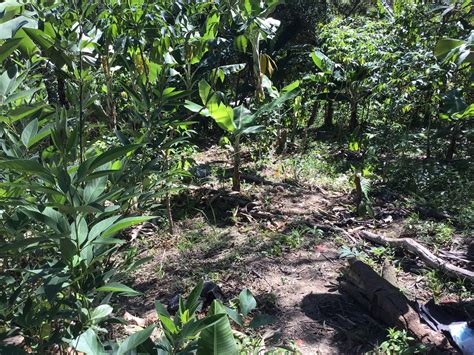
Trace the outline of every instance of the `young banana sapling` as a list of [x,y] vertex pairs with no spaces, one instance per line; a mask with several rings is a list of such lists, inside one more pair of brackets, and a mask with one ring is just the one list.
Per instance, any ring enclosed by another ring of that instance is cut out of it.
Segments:
[[257,117],[266,112],[272,111],[290,99],[292,99],[298,95],[299,82],[297,81],[285,87],[279,95],[272,101],[261,106],[257,111],[253,113],[243,105],[238,106],[233,108],[221,100],[222,95],[218,95],[205,80],[201,80],[199,84],[199,93],[203,106],[187,101],[185,105],[190,111],[198,113],[206,117],[210,117],[224,130],[228,133],[232,148],[233,166],[232,187],[233,191],[240,191],[241,187],[240,178],[241,146],[241,140],[242,136],[258,133],[264,130],[264,126],[256,124]]

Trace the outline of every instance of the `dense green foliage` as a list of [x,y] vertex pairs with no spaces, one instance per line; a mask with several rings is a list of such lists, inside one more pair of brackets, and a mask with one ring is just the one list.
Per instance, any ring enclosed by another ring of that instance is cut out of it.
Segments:
[[[252,156],[261,158],[269,152],[306,152],[314,137],[314,126],[320,122],[349,159],[340,167],[353,172],[355,210],[361,215],[374,215],[370,194],[381,184],[411,195],[415,203],[452,212],[456,223],[469,229],[474,221],[473,200],[454,205],[474,191],[471,166],[474,110],[472,72],[474,38],[471,1],[452,0],[436,5],[421,0],[367,1],[288,1],[287,5],[277,0],[188,0],[20,1],[9,0],[0,4],[0,289],[0,339],[21,333],[25,340],[25,348],[41,353],[56,347],[65,352],[68,346],[94,354],[105,331],[101,323],[111,318],[113,296],[133,296],[139,293],[125,285],[128,275],[148,260],[139,258],[121,231],[150,219],[165,224],[173,234],[172,196],[185,188],[191,177],[195,146],[219,141],[231,151],[233,190],[240,191],[240,167],[242,144],[252,151]],[[193,293],[174,319],[160,306],[156,306],[165,336],[158,345],[163,354],[195,349],[198,354],[220,353],[212,347],[226,347],[226,354],[238,352],[224,306],[215,300],[206,319],[196,320],[197,296]],[[127,344],[115,345],[117,353],[126,353],[140,344],[155,347],[147,341],[153,329],[149,327]],[[453,186],[442,195],[435,192],[448,181]],[[292,32],[300,20],[301,31]]]

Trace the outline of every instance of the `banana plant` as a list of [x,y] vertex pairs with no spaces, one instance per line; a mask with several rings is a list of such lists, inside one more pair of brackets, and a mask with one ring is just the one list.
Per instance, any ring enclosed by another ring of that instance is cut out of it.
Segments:
[[265,127],[256,123],[256,118],[263,114],[274,110],[287,101],[297,96],[299,83],[298,81],[289,85],[283,89],[281,94],[275,93],[276,98],[266,104],[261,106],[257,111],[253,113],[243,105],[238,106],[233,108],[220,99],[223,95],[212,90],[211,86],[204,79],[199,82],[199,93],[203,106],[186,100],[185,107],[192,111],[206,117],[210,117],[230,136],[227,138],[231,143],[233,162],[232,191],[241,191],[240,167],[241,159],[241,140],[243,136],[254,134],[261,132]]
[[209,84],[204,80],[199,81],[199,94],[204,107],[186,100],[186,107],[190,110],[206,117],[211,117],[229,136],[232,148],[233,162],[232,189],[239,192],[241,188],[240,177],[240,170],[241,150],[240,145],[242,136],[257,133],[263,129],[263,126],[255,124],[256,116],[251,114],[251,112],[242,105],[234,108],[219,100],[218,95],[214,92]]
[[256,90],[255,92],[257,100],[260,101],[264,99],[264,67],[270,75],[276,65],[269,55],[262,53],[260,46],[261,41],[274,38],[280,25],[280,21],[270,17],[271,14],[279,4],[284,2],[280,0],[259,1],[257,0],[241,0],[232,6],[231,12],[236,15],[233,20],[240,24],[240,33],[235,40],[236,46],[241,52],[246,52],[249,42],[251,48],[252,54],[253,72],[255,80]]

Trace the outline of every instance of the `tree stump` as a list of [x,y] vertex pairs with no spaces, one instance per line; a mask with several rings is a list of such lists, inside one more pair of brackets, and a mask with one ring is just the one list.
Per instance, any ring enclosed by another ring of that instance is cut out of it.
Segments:
[[401,292],[401,291],[376,273],[371,267],[359,260],[351,259],[343,281],[340,284],[340,288],[351,296],[359,303],[375,318],[383,322],[389,326],[406,329],[419,339],[422,343],[434,346],[440,350],[453,350],[453,349],[446,337],[441,333],[432,330],[429,326],[422,323],[418,314],[411,305],[409,300]]

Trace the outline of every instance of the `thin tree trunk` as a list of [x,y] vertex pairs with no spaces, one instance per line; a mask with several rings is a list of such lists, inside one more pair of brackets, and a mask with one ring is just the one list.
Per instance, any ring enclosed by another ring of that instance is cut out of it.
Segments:
[[168,221],[168,225],[169,233],[173,235],[174,233],[174,224],[172,212],[171,203],[171,198],[169,193],[166,193],[165,199],[167,216]]
[[292,147],[294,144],[296,135],[297,125],[297,117],[295,113],[293,113],[292,117],[291,132],[290,140]]
[[333,127],[333,116],[334,110],[333,105],[333,101],[329,100],[326,104],[326,109],[324,123],[324,127],[328,128]]
[[241,188],[240,175],[240,136],[236,136],[234,141],[233,164],[234,162],[233,171],[233,185],[232,190],[235,191],[240,192]]
[[361,173],[357,171],[356,171],[354,175],[355,195],[355,200],[357,211],[359,212],[362,201],[363,191],[362,192],[361,177]]
[[351,107],[350,124],[350,128],[351,130],[355,129],[358,125],[358,120],[357,116],[358,104],[356,101],[352,101],[351,103]]
[[[431,157],[431,120],[432,122],[431,117],[428,117],[427,135],[426,150],[426,159],[430,159]],[[426,120],[426,115],[425,118]]]
[[307,125],[307,129],[309,129],[314,124],[317,117],[317,114],[319,110],[320,105],[320,101],[315,101],[315,102],[312,109],[311,115],[308,121]]
[[446,156],[446,160],[452,160],[454,156],[456,148],[456,144],[458,136],[458,126],[457,124],[453,124],[451,131],[451,136],[449,145],[447,151]]
[[[171,197],[169,192],[166,192],[165,198],[166,216],[167,214],[168,224],[168,229],[170,234],[174,234],[174,225],[172,212],[171,205]],[[169,152],[170,151],[166,150],[164,156],[164,170],[168,172],[169,166]],[[166,185],[165,188],[167,188]]]
[[319,112],[320,101],[315,101],[313,105],[312,111],[309,119],[304,131],[304,135],[302,149],[303,147],[303,152],[306,152],[308,148],[308,131],[310,127],[314,124],[317,116],[318,110]]

